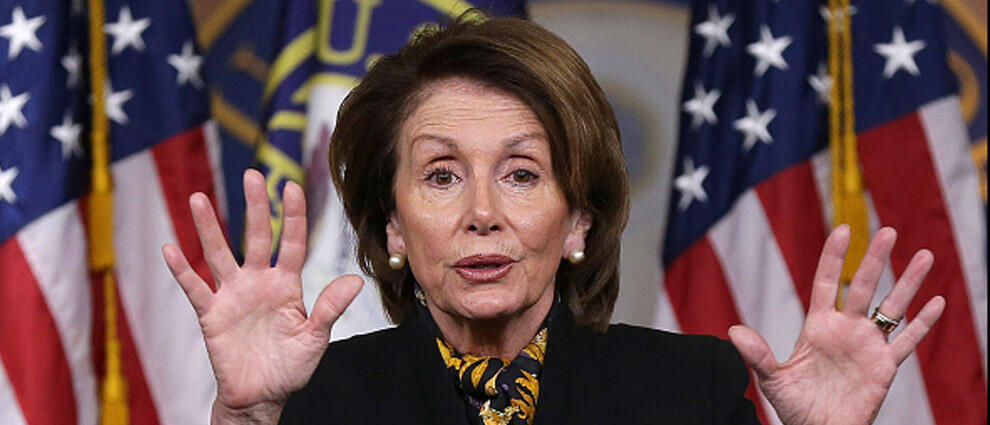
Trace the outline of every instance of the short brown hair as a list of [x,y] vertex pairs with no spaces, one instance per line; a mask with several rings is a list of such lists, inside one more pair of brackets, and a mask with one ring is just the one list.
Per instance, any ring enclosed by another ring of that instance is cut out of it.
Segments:
[[616,116],[586,64],[566,42],[544,28],[522,19],[500,17],[486,18],[472,12],[446,25],[433,25],[422,30],[396,54],[381,57],[341,105],[330,147],[330,169],[347,215],[357,234],[357,258],[362,270],[377,281],[385,308],[392,322],[401,322],[415,306],[415,280],[408,267],[395,271],[388,266],[386,226],[395,209],[394,176],[397,166],[397,137],[403,122],[421,100],[420,92],[431,83],[450,77],[466,77],[516,96],[533,110],[547,132],[555,175],[571,209],[589,212],[594,220],[586,238],[586,259],[576,266],[564,261],[556,273],[556,288],[580,325],[600,331],[607,327],[618,292],[620,239],[628,217],[629,187]]

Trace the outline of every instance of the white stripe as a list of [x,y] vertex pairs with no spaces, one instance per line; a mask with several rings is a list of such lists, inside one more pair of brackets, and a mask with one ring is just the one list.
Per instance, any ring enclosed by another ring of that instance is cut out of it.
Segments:
[[223,180],[224,171],[222,161],[222,155],[221,138],[217,124],[214,120],[210,119],[203,124],[202,129],[213,181],[214,197],[216,202],[215,207],[222,220],[226,223],[228,216],[228,207],[224,179]]
[[[729,289],[733,296],[741,320],[765,338],[777,359],[784,362],[789,358],[804,321],[804,312],[782,254],[770,227],[761,203],[752,188],[742,195],[726,216],[713,226],[709,235],[713,248],[724,270]],[[780,423],[770,408],[768,414],[772,423]]]
[[96,424],[98,414],[97,381],[93,367],[91,348],[92,311],[86,238],[84,226],[78,212],[78,203],[71,202],[53,210],[22,229],[18,235],[19,244],[51,312],[59,334],[71,374],[79,424]]
[[804,318],[804,312],[782,254],[770,227],[759,199],[754,190],[749,190],[737,200],[730,212],[712,227],[710,238],[713,248],[724,270],[729,288],[737,305],[741,320],[765,337],[777,359],[787,359],[799,334]]
[[208,423],[211,403],[215,395],[215,383],[196,315],[178,285],[171,276],[161,256],[160,247],[165,243],[174,243],[176,239],[151,151],[145,151],[113,164],[113,171],[116,196],[114,216],[117,257],[118,288],[147,383],[162,425]]
[[27,425],[26,420],[20,410],[19,405],[8,378],[5,369],[4,364],[0,360],[0,424],[9,425]]
[[834,215],[831,194],[831,161],[829,149],[825,149],[811,157],[811,166],[816,188],[823,210],[823,223],[825,223],[827,233],[833,227],[833,219]]
[[987,313],[988,309],[987,296],[986,217],[983,203],[980,198],[979,174],[970,156],[968,138],[957,96],[951,96],[927,104],[918,111],[932,157],[952,228],[957,251],[968,287],[970,305],[979,344],[984,375],[986,380],[987,342]]
[[664,275],[661,273],[658,295],[658,304],[653,327],[658,329],[667,330],[673,332],[681,332],[681,328],[676,318],[673,305],[669,298],[664,282]]

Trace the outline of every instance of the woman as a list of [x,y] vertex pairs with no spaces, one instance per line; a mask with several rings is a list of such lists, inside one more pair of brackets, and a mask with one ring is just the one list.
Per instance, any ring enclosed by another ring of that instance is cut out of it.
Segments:
[[879,231],[870,246],[840,312],[834,306],[849,229],[842,225],[828,237],[815,279],[810,310],[791,359],[778,364],[760,335],[740,325],[728,330],[733,344],[710,337],[684,336],[628,326],[608,326],[618,287],[619,238],[626,221],[629,193],[615,117],[584,62],[565,42],[535,24],[513,19],[462,19],[443,29],[427,29],[397,54],[382,58],[344,102],[339,113],[330,158],[334,181],[358,238],[358,257],[364,271],[376,280],[389,316],[401,326],[326,346],[332,325],[363,285],[357,276],[340,276],[320,294],[308,318],[301,301],[300,273],[306,250],[305,208],[301,188],[290,182],[284,190],[284,225],[278,264],[269,267],[271,239],[267,199],[262,175],[250,170],[244,180],[247,209],[244,265],[238,266],[225,243],[209,201],[201,193],[190,197],[191,210],[218,290],[213,294],[173,244],[162,248],[166,261],[198,313],[218,384],[213,423],[413,423],[476,424],[637,423],[758,423],[753,405],[742,396],[749,380],[738,354],[756,371],[764,392],[785,424],[867,424],[876,415],[897,369],[941,314],[945,300],[935,296],[902,333],[888,343],[887,334],[904,313],[933,261],[931,253],[920,251],[871,319],[866,312],[896,234],[890,228]]

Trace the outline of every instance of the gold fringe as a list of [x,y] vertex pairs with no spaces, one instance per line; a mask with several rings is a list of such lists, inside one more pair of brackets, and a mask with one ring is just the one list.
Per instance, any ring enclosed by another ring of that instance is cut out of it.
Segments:
[[110,163],[109,125],[105,108],[105,85],[109,80],[107,69],[105,38],[103,32],[105,17],[105,6],[103,0],[88,0],[89,61],[90,85],[93,99],[91,141],[91,185],[88,201],[88,231],[89,261],[91,270],[102,277],[104,298],[105,340],[106,357],[105,362],[105,375],[102,379],[100,391],[100,425],[122,425],[128,423],[127,387],[122,372],[118,331],[117,297],[114,276],[115,256],[113,242],[113,193]]
[[[832,180],[833,225],[847,224],[850,228],[851,238],[841,276],[844,285],[850,283],[865,254],[869,239],[869,226],[858,154],[855,118],[853,81],[852,34],[849,12],[850,0],[829,0],[831,15],[828,25],[828,53],[829,71],[833,78],[829,118],[829,145],[831,156]],[[838,300],[841,306],[842,296]]]

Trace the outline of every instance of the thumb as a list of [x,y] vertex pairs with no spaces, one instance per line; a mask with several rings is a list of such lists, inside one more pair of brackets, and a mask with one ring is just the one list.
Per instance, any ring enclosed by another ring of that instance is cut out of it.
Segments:
[[322,290],[314,305],[309,321],[318,332],[329,335],[331,327],[358,294],[364,282],[359,276],[351,274],[342,276],[335,279]]
[[741,325],[737,325],[731,327],[728,331],[728,336],[739,352],[747,365],[754,369],[758,376],[763,379],[774,373],[779,366],[773,354],[764,338],[751,328]]

